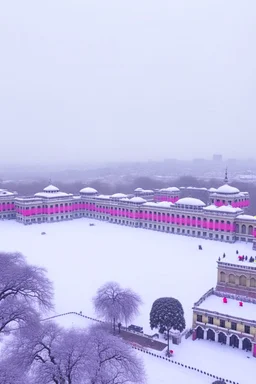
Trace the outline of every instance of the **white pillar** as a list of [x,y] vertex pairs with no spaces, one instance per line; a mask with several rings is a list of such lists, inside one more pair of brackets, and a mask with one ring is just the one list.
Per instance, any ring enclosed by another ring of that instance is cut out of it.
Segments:
[[239,349],[242,349],[242,344],[243,342],[242,338],[239,338]]

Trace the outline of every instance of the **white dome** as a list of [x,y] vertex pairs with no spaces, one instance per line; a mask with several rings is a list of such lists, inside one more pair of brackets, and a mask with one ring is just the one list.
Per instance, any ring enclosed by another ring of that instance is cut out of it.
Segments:
[[181,190],[179,188],[175,187],[169,187],[161,189],[160,190],[160,191],[165,192],[178,192]]
[[175,205],[171,202],[163,201],[161,202],[159,202],[158,201],[157,206],[162,207],[170,208],[170,207]]
[[188,197],[184,197],[186,198],[182,198],[178,200],[175,204],[183,205],[198,206],[202,206],[202,207],[206,205],[202,200],[194,198]]
[[127,195],[122,193],[116,193],[111,196],[113,198],[119,198],[117,199],[123,198],[127,198]]
[[256,221],[256,218],[254,216],[241,214],[242,215],[239,215],[235,218],[238,219],[245,220]]
[[212,192],[217,192],[217,189],[212,187],[207,191]]
[[130,199],[130,202],[137,203],[145,203],[146,201],[146,200],[140,197],[134,197]]
[[224,185],[218,188],[216,192],[218,193],[225,194],[236,194],[240,192],[237,188],[230,186],[227,184]]
[[52,185],[49,185],[42,190],[45,192],[59,192],[59,190],[56,186]]
[[224,206],[219,206],[221,207],[217,208],[217,211],[221,212],[236,213],[241,212],[243,211],[239,208],[232,207],[231,205],[222,205]]
[[99,192],[95,189],[90,187],[86,187],[82,189],[81,188],[80,193],[85,194],[95,194]]
[[15,194],[4,189],[0,189],[0,196],[10,196]]
[[140,192],[145,191],[141,188],[137,188],[133,191],[138,192]]

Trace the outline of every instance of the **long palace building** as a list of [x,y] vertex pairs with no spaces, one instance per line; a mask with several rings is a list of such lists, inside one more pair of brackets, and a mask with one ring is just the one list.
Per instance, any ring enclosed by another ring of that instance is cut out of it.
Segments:
[[155,230],[170,233],[228,242],[243,241],[252,243],[256,250],[256,218],[244,213],[249,205],[249,194],[229,185],[226,174],[224,185],[217,189],[212,188],[208,190],[209,205],[200,200],[190,197],[180,197],[181,189],[173,187],[157,190],[145,190],[138,188],[130,195],[119,193],[108,195],[99,194],[97,190],[89,187],[81,189],[78,195],[62,192],[56,187],[52,185],[47,186],[43,191],[31,196],[20,196],[6,190],[0,190],[0,219],[14,219],[26,225],[36,223],[54,222],[85,217],[92,218],[118,224]]

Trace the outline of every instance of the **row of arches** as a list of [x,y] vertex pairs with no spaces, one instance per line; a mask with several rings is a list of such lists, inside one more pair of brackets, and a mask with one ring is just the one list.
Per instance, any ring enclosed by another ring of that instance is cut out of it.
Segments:
[[244,234],[253,235],[253,225],[246,226],[245,224],[239,225],[240,224],[236,224],[236,233]]
[[[239,339],[237,335],[233,334],[229,337],[229,342],[227,335],[223,332],[219,332],[217,335],[212,329],[208,329],[206,332],[206,338],[207,340],[216,341],[222,344],[227,344],[227,340],[231,347],[238,348],[239,348]],[[248,351],[252,351],[252,343],[250,339],[245,337],[242,341],[242,349]],[[204,339],[204,333],[205,331],[199,326],[196,330],[196,337],[199,339]]]
[[[247,285],[247,277],[243,275],[237,276],[236,276],[233,274],[226,274],[225,272],[221,271],[220,274],[220,282],[232,284],[236,284],[238,282],[239,285],[242,286],[246,287]],[[249,286],[253,288],[255,288],[256,286],[256,279],[254,278],[250,278],[249,281]]]

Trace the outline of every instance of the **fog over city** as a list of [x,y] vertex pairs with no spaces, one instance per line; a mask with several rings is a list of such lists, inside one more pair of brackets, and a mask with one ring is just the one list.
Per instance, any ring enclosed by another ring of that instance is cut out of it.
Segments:
[[254,134],[256,122],[255,109],[255,73],[256,63],[255,46],[256,26],[255,22],[256,6],[255,1],[163,0],[120,1],[108,0],[49,0],[41,1],[1,1],[0,12],[0,41],[1,51],[0,74],[0,106],[1,145],[0,160],[3,164],[18,163],[37,163],[52,164],[88,162],[161,160],[165,158],[189,159],[195,157],[208,157],[216,152],[228,157],[240,158],[253,156],[255,152]]

